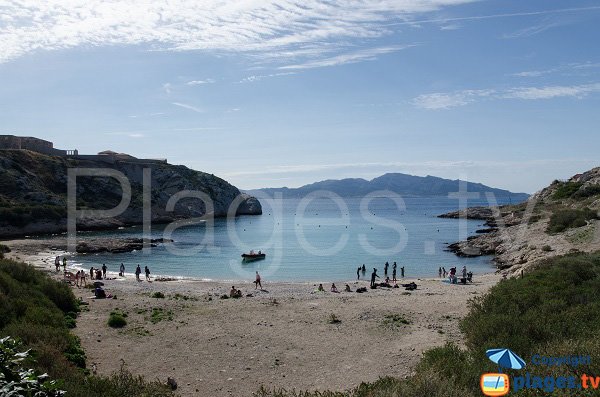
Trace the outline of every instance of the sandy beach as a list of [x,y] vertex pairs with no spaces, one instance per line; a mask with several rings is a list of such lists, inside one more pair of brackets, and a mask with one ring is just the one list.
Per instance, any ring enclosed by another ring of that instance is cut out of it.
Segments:
[[[476,275],[474,284],[467,285],[451,285],[438,279],[406,279],[402,282],[416,281],[418,289],[414,291],[382,288],[361,294],[354,292],[330,293],[328,284],[324,285],[327,292],[315,294],[316,286],[311,283],[273,283],[263,279],[263,290],[256,290],[252,282],[236,285],[245,295],[239,299],[219,299],[231,289],[230,283],[192,281],[138,282],[132,277],[104,281],[106,292],[115,295],[116,299],[94,300],[92,290],[74,287],[74,294],[89,304],[79,317],[74,332],[80,337],[88,358],[88,366],[101,374],[108,374],[118,369],[122,360],[133,373],[164,381],[170,376],[176,378],[181,396],[251,396],[260,386],[301,390],[345,390],[364,382],[387,376],[402,377],[409,375],[425,350],[449,341],[462,343],[457,321],[468,312],[468,300],[484,293],[502,277],[496,274]],[[62,253],[52,250],[51,240],[16,240],[5,242],[13,250],[8,256],[48,270],[59,279],[63,273],[54,273],[54,257]],[[127,314],[127,325],[120,329],[110,328],[107,323],[110,312],[117,309]],[[368,285],[368,280],[347,280],[352,290]],[[165,299],[151,297],[156,292],[163,292]],[[332,279],[342,291],[345,282]],[[332,314],[339,322],[331,323]]]

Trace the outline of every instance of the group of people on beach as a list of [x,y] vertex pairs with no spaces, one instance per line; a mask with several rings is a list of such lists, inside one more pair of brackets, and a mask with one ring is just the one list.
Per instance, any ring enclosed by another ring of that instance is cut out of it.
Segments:
[[[362,273],[363,279],[366,273],[366,268],[365,264],[361,264],[363,265],[358,267],[356,272],[357,276],[357,280],[361,280],[360,279]],[[391,282],[397,282],[397,264],[394,260],[392,267],[392,277]],[[380,278],[377,274],[377,269],[373,268],[374,271],[371,275],[371,286],[373,286],[375,282],[375,278]],[[388,272],[389,268],[389,262],[386,261],[384,265],[384,275],[389,282]],[[403,265],[400,269],[400,278],[405,278],[405,269]]]
[[457,267],[450,267],[449,272],[443,267],[439,267],[438,273],[439,277],[444,279],[448,277],[450,283],[457,284],[460,280],[460,283],[465,284],[468,282],[473,282],[473,272],[468,272],[466,266],[463,266],[461,273],[462,277],[459,279],[456,274],[457,274]]
[[[103,279],[107,279],[106,274],[107,268],[106,264],[103,264],[100,273],[100,269],[94,269],[93,266],[90,270],[90,274],[95,271],[97,276],[97,280]],[[136,281],[142,281],[140,277],[142,271],[140,265],[138,264],[135,271]],[[144,269],[146,281],[151,282],[150,275],[150,271],[147,265]],[[119,277],[125,277],[125,267],[122,262],[119,268]]]
[[[229,295],[230,298],[239,298],[243,296],[243,294],[241,290],[240,289],[236,289],[235,286],[232,286]],[[255,285],[255,290],[260,288],[261,291],[264,291],[262,285],[262,279],[258,271],[256,271],[256,274],[255,279],[253,282]],[[246,295],[249,296],[253,296],[250,294]]]
[[[108,267],[104,263],[100,268],[90,267],[89,274],[90,280],[106,280]],[[56,255],[55,260],[55,267],[57,272],[60,271],[60,267],[62,264],[64,275],[70,274],[72,277],[72,273],[67,272],[67,260],[66,256],[61,257]],[[82,283],[87,284],[86,277],[86,272],[83,270],[79,270],[74,275],[77,287]],[[136,281],[142,281],[140,277],[142,271],[140,265],[138,264],[135,271]],[[144,271],[146,281],[151,282],[149,266],[145,266]],[[119,277],[125,277],[125,267],[122,262],[119,269]]]

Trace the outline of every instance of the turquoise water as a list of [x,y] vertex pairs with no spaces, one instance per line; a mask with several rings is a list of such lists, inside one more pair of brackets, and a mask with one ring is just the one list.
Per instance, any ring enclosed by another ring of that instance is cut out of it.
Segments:
[[[436,277],[439,267],[465,266],[476,274],[494,271],[489,257],[460,258],[444,250],[447,244],[466,238],[482,226],[483,221],[464,221],[436,218],[437,215],[458,209],[458,200],[441,197],[427,198],[406,198],[399,200],[376,198],[369,201],[362,199],[334,199],[321,197],[313,200],[286,199],[277,201],[261,200],[264,212],[262,216],[242,216],[231,219],[216,219],[213,225],[206,223],[177,228],[169,235],[163,226],[152,227],[152,238],[169,237],[176,241],[171,245],[161,245],[150,250],[120,254],[78,255],[74,261],[86,269],[106,263],[110,271],[118,271],[119,263],[125,263],[127,273],[133,272],[136,265],[149,266],[153,275],[166,275],[211,280],[253,280],[255,271],[259,271],[263,279],[271,281],[339,281],[355,279],[357,266],[365,264],[368,276],[373,267],[377,267],[379,275],[383,275],[383,264],[387,261],[391,264],[396,260],[400,277],[400,267],[404,265],[406,277]],[[114,232],[86,233],[78,236],[142,237],[142,227],[132,227]],[[252,249],[268,254],[265,260],[244,264],[239,255]],[[488,205],[484,201],[469,200],[468,205]]]

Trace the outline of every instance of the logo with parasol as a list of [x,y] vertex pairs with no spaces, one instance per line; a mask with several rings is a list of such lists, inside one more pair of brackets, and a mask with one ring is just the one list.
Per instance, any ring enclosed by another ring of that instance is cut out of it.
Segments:
[[486,351],[487,357],[493,362],[498,364],[498,373],[487,373],[482,375],[480,381],[481,389],[484,395],[494,397],[507,395],[510,389],[510,383],[508,375],[502,373],[502,368],[506,368],[518,370],[523,368],[526,366],[525,361],[509,349],[490,349]]

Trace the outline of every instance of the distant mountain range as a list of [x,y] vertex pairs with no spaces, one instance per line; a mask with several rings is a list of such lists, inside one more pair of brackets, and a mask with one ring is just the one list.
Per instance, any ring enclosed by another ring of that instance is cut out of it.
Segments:
[[[281,193],[284,198],[300,198],[314,191],[321,190],[331,191],[343,197],[359,197],[380,190],[388,190],[404,196],[446,196],[450,193],[459,191],[460,180],[453,180],[430,176],[422,177],[399,173],[388,173],[369,181],[359,178],[351,178],[339,180],[326,180],[310,184],[297,188],[266,188],[248,191],[249,194],[260,192],[272,196],[276,193]],[[515,203],[527,200],[529,195],[525,193],[514,193],[506,190],[494,188],[478,183],[467,182],[467,192],[492,193],[499,198],[509,199]]]

